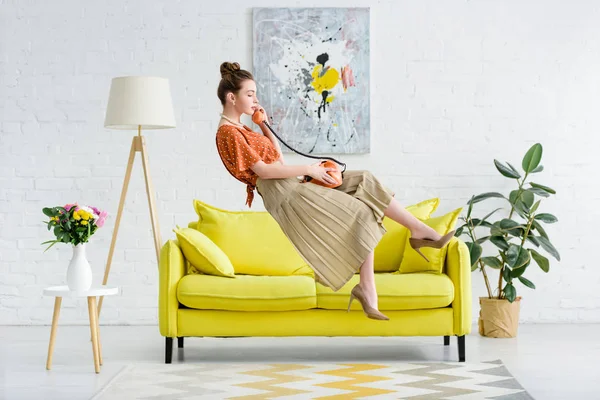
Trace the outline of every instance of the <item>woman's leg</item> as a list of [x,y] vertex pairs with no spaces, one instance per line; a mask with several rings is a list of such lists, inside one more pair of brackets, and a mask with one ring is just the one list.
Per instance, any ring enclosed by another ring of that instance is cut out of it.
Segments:
[[385,216],[405,226],[410,230],[412,238],[437,240],[442,236],[432,228],[428,226],[414,216],[403,207],[401,205],[398,200],[394,197],[384,213]]
[[367,257],[363,263],[360,268],[360,279],[359,286],[360,286],[372,307],[378,309],[378,298],[376,290],[374,275],[374,251],[372,251]]

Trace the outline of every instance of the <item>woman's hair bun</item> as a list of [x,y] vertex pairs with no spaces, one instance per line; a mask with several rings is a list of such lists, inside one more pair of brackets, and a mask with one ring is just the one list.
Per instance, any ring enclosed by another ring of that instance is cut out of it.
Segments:
[[240,64],[236,62],[231,63],[229,62],[223,62],[220,67],[220,71],[221,75],[222,78],[226,76],[227,75],[233,74],[240,70]]

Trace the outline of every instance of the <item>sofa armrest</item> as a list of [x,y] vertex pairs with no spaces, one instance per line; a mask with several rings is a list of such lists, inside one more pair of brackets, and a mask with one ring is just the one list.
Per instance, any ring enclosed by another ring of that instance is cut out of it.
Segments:
[[177,296],[177,289],[179,281],[185,276],[185,260],[180,248],[175,240],[168,240],[161,249],[159,267],[159,326],[161,335],[165,337],[177,337],[177,318],[179,306],[179,302]]
[[461,336],[470,333],[472,322],[472,296],[471,277],[470,256],[468,247],[463,241],[454,236],[449,243],[446,258],[446,273],[453,282],[455,290],[455,296],[452,305],[454,313],[454,334]]

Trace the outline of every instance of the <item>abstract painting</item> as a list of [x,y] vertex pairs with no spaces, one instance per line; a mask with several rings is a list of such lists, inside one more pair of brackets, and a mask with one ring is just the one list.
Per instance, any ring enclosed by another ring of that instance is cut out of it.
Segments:
[[[317,155],[331,153],[353,154],[368,153],[370,149],[370,58],[369,39],[370,19],[369,8],[254,8],[253,13],[253,74],[256,82],[258,99],[269,115],[272,128],[287,143],[298,151]],[[281,145],[283,151],[290,151]]]

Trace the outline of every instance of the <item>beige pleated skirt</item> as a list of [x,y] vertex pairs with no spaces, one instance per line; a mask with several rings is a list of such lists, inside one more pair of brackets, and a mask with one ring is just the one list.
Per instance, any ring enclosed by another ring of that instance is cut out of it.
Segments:
[[334,189],[326,188],[310,183],[301,183],[297,178],[275,179],[257,179],[257,191],[262,198],[266,209],[274,218],[300,255],[314,271],[316,280],[336,291],[346,284],[359,269],[367,257],[374,249],[386,231],[383,225],[384,212],[395,194],[368,171],[346,170],[343,175],[343,185]]

